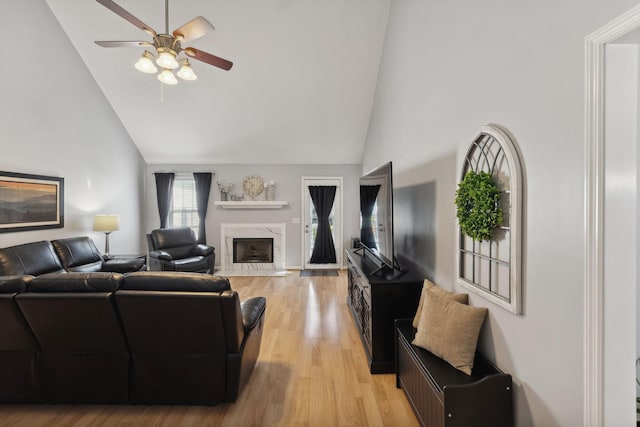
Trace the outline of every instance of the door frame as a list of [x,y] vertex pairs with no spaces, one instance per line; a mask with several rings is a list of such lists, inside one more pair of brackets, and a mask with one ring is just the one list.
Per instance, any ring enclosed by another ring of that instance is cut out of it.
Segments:
[[584,267],[585,281],[583,325],[584,333],[584,363],[583,426],[594,427],[604,425],[604,384],[605,346],[604,327],[605,321],[604,286],[605,255],[604,250],[605,233],[604,226],[605,194],[605,169],[604,156],[606,143],[604,130],[605,118],[605,49],[606,45],[640,27],[640,4],[585,38],[585,169],[584,173],[585,217],[585,238]]
[[343,239],[344,227],[344,218],[343,214],[344,206],[344,188],[343,177],[327,176],[301,176],[301,256],[301,268],[304,270],[307,264],[306,260],[305,233],[305,218],[306,214],[305,209],[306,185],[306,181],[316,180],[339,181],[338,187],[339,191],[336,196],[336,199],[339,195],[339,207],[338,212],[334,212],[334,215],[339,215],[339,229],[334,240],[334,244],[336,248],[336,266],[321,265],[316,269],[342,269],[344,265],[343,261],[344,237]]

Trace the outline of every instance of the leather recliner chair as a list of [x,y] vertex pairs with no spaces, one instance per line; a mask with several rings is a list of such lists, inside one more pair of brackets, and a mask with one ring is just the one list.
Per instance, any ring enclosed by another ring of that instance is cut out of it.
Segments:
[[[172,273],[148,272],[128,274],[122,287],[115,295],[116,301],[132,356],[131,381],[131,402],[135,404],[200,404],[209,405],[220,402],[234,402],[248,380],[259,353],[264,318],[265,298],[259,297],[250,299],[241,304],[237,293],[231,290],[228,280],[222,278],[188,273]],[[180,281],[180,275],[190,280]]]
[[149,266],[152,271],[169,271],[192,272],[207,273],[212,274],[214,270],[215,260],[215,251],[214,247],[198,243],[191,228],[175,228],[171,229],[157,229],[152,231],[147,237],[149,245]]
[[34,278],[27,287],[28,292],[18,294],[15,298],[42,349],[39,366],[39,372],[43,401],[53,403],[128,403],[129,351],[113,300],[113,294],[119,289],[124,276],[118,273],[70,273],[62,274],[46,274]]

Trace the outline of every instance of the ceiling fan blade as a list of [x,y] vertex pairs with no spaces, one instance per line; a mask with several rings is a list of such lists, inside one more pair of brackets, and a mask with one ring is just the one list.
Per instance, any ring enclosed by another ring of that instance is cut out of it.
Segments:
[[137,27],[150,34],[154,36],[157,35],[156,31],[134,16],[117,4],[111,0],[95,0],[99,3]]
[[199,16],[173,31],[173,36],[176,37],[181,36],[183,41],[188,42],[199,38],[205,35],[209,32],[215,30],[214,26],[207,20],[203,17]]
[[184,49],[185,54],[193,58],[198,60],[220,68],[225,70],[229,70],[233,65],[233,63],[225,59],[216,56],[206,52],[190,47]]
[[153,46],[153,44],[146,41],[94,41],[99,46],[108,48],[115,47],[134,47]]

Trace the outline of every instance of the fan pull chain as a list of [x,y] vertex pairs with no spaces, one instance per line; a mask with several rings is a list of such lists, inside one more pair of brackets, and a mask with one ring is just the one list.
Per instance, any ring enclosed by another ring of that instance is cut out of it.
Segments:
[[161,103],[164,103],[164,85],[161,81],[160,86],[160,97]]

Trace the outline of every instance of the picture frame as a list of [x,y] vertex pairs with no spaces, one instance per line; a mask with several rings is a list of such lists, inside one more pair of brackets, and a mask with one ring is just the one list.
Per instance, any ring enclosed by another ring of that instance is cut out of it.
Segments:
[[64,227],[64,178],[47,176],[0,171],[0,233],[24,231]]

